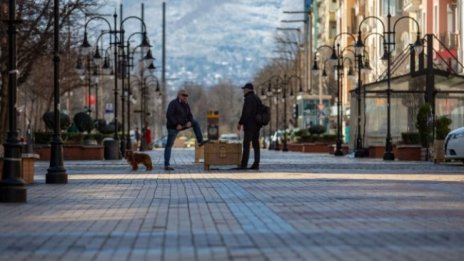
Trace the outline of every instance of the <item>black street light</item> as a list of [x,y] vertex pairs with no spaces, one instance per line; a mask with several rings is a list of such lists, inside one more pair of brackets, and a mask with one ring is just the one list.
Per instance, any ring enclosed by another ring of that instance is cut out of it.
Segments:
[[[276,105],[276,129],[278,132],[278,110],[279,112],[278,104],[279,94],[282,93],[282,98],[284,102],[284,134],[282,142],[283,148],[281,150],[285,152],[288,151],[287,142],[287,134],[286,132],[288,128],[287,111],[287,94],[294,96],[293,88],[291,88],[289,93],[288,87],[292,79],[297,79],[299,82],[299,87],[298,92],[301,93],[303,92],[303,88],[301,82],[301,78],[296,75],[287,76],[285,73],[283,77],[278,75],[274,75],[269,79],[268,96],[275,95],[277,100]],[[276,84],[274,90],[272,90],[271,83],[275,78]],[[280,150],[278,140],[276,140],[276,145],[275,150]],[[280,83],[282,88],[280,88],[279,83]]]
[[[342,138],[343,106],[342,102],[343,96],[343,86],[341,80],[340,80],[344,73],[343,68],[344,62],[349,60],[350,64],[348,72],[348,77],[354,77],[354,74],[352,66],[353,61],[349,58],[342,56],[345,51],[353,51],[346,49],[352,45],[346,47],[341,51],[339,42],[335,45],[337,38],[343,35],[347,35],[354,38],[351,34],[342,32],[338,34],[334,39],[334,46],[322,45],[316,49],[316,53],[323,48],[329,48],[332,52],[332,53],[329,59],[332,63],[336,63],[333,68],[337,70],[337,129],[337,133],[336,148],[334,154],[336,156],[343,156],[344,154],[342,148]],[[318,71],[319,67],[316,60],[317,55],[315,55],[312,71]],[[327,76],[325,62],[324,65],[322,76],[325,77]],[[357,55],[353,52],[355,57]]]
[[[142,59],[144,65],[148,63],[151,65],[155,58],[152,57],[150,48],[151,46],[148,41],[148,39],[145,32],[136,32],[131,34],[128,38],[126,42],[126,46],[127,51],[124,57],[124,68],[127,68],[126,72],[127,82],[127,87],[124,92],[124,97],[127,97],[127,123],[128,135],[126,135],[126,150],[132,150],[132,142],[130,137],[131,121],[131,109],[130,100],[132,92],[131,87],[131,70],[134,66],[133,60],[135,55],[136,50],[139,48],[141,49],[142,53],[146,53]],[[136,35],[142,35],[142,42],[137,46],[131,50],[130,44],[131,38]],[[123,127],[124,125],[124,119],[123,121]],[[124,76],[123,81],[124,83]]]
[[[276,139],[275,143],[274,150],[280,150],[279,139],[278,141],[279,121],[279,101],[278,101],[281,90],[279,87],[279,78],[281,77],[276,75],[271,77],[268,81],[268,85],[267,94],[270,98],[271,100],[273,96],[274,97],[276,98],[275,106],[276,106],[275,112],[276,110],[276,122],[275,131]],[[276,83],[273,88],[272,86],[272,79],[277,78],[275,82],[277,82]]]
[[60,67],[59,44],[60,46],[59,37],[59,20],[60,16],[59,11],[59,0],[54,0],[54,55],[53,59],[54,67],[54,131],[51,143],[50,165],[47,170],[46,179],[46,184],[66,184],[68,181],[68,176],[64,167],[63,160],[63,143],[60,132],[61,132],[60,125],[60,87],[59,83],[60,79]]
[[[157,77],[153,75],[148,75],[142,78],[137,77],[132,82],[131,80],[130,84],[135,83],[139,84],[140,88],[140,110],[137,112],[140,112],[140,121],[142,133],[145,133],[145,128],[146,116],[148,115],[147,110],[147,99],[148,87],[152,85],[152,84],[156,84],[155,93],[161,94],[159,81]],[[147,149],[147,145],[144,139],[141,139],[140,150],[143,151]],[[153,63],[147,68],[154,67]],[[150,70],[151,74],[154,72]]]
[[[142,12],[142,18],[135,16],[130,16],[122,19],[122,3],[120,6],[121,11],[120,32],[120,45],[122,52],[122,58],[121,64],[123,68],[121,76],[122,76],[122,96],[121,94],[122,102],[122,129],[121,152],[124,156],[126,150],[131,150],[130,129],[130,111],[129,99],[129,91],[125,84],[125,79],[126,75],[125,71],[128,67],[126,63],[128,59],[125,57],[130,55],[130,49],[127,55],[125,53],[124,47],[125,39],[124,25],[128,21],[134,19],[140,21],[142,28],[142,41],[139,46],[142,48],[142,52],[146,53],[143,59],[144,63],[148,66],[154,59],[151,54],[150,45],[146,33],[146,25],[143,19],[144,5],[141,6]],[[128,119],[127,126],[127,137],[125,131],[125,126],[126,118]],[[125,111],[126,106],[128,107],[128,112],[127,118]],[[128,98],[127,101],[128,103],[126,105],[126,97]]]
[[[364,44],[361,38],[361,27],[366,20],[373,19],[381,23],[383,31],[384,41],[383,43],[385,52],[384,57],[386,56],[387,60],[387,130],[385,150],[383,158],[385,160],[394,160],[395,158],[393,151],[393,148],[391,134],[391,56],[396,44],[395,41],[395,30],[396,26],[401,20],[408,19],[412,20],[416,25],[418,30],[416,40],[413,46],[416,54],[420,54],[423,49],[423,44],[422,40],[420,36],[420,27],[418,22],[413,18],[409,16],[403,16],[397,19],[391,28],[391,15],[390,10],[388,7],[387,24],[386,28],[382,20],[378,17],[374,16],[369,16],[363,19],[360,23],[358,29],[358,38],[356,44],[356,48],[361,51],[364,47]],[[390,1],[388,1],[388,6],[390,6]]]
[[3,167],[0,184],[0,202],[22,203],[27,201],[27,193],[24,181],[20,178],[21,150],[18,138],[17,126],[16,105],[17,79],[18,70],[17,69],[17,58],[16,37],[18,20],[16,20],[16,0],[9,0],[8,5],[9,15],[7,23],[8,25],[8,69],[9,73],[8,82],[8,130],[6,142],[4,144],[5,152],[3,162]]
[[[117,34],[121,32],[117,30],[117,15],[115,12],[113,15],[113,28],[107,19],[102,16],[98,15],[93,16],[85,23],[84,32],[84,38],[83,42],[81,46],[81,54],[85,56],[89,54],[91,50],[91,46],[88,41],[87,34],[87,27],[90,22],[96,20],[100,20],[104,21],[107,25],[109,29],[110,39],[109,38],[110,45],[114,45],[114,94],[114,123],[115,129],[111,148],[114,150],[108,158],[115,159],[121,159],[121,153],[119,153],[119,147],[118,124],[118,61],[118,46],[120,43],[118,40]],[[98,51],[98,44],[97,49]]]
[[[358,83],[355,92],[357,100],[357,121],[356,138],[354,154],[354,157],[358,158],[361,157],[365,157],[368,155],[363,145],[363,140],[361,132],[361,128],[362,114],[361,110],[362,98],[362,71],[368,71],[371,69],[369,63],[367,50],[362,50],[362,48],[357,48],[356,52],[356,56],[358,67]],[[377,33],[373,32],[375,33],[370,33],[364,38],[364,42],[366,42],[367,38],[372,35],[376,35],[380,36],[384,41],[384,38],[382,34]],[[356,43],[355,48],[358,44],[360,43]],[[359,36],[358,39],[362,39]],[[384,51],[384,56],[386,53]],[[383,59],[384,57],[380,58]]]

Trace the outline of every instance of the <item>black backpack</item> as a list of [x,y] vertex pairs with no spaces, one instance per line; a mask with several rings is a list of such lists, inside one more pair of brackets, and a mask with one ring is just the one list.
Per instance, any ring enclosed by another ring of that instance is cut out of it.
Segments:
[[257,99],[258,104],[257,108],[258,108],[256,116],[256,122],[261,126],[265,126],[269,124],[271,117],[271,112],[269,106],[264,105],[260,99],[258,98],[260,97],[255,96]]

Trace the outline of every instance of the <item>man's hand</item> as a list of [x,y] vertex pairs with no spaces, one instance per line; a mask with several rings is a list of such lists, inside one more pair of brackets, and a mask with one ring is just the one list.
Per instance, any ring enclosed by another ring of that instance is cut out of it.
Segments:
[[242,127],[242,125],[240,124],[237,125],[237,130],[240,131]]
[[188,128],[192,127],[192,123],[190,121],[186,123],[185,127]]
[[178,124],[176,127],[176,131],[177,130],[179,131],[183,129],[182,125]]

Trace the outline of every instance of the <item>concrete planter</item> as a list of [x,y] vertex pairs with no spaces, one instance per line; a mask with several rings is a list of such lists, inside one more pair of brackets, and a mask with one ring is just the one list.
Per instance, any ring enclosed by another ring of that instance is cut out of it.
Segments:
[[435,140],[433,146],[433,157],[434,163],[439,163],[444,162],[444,153],[445,155],[444,146],[444,140]]
[[[96,146],[74,145],[63,145],[63,156],[64,160],[104,160],[104,146]],[[50,146],[46,146],[44,147],[40,147],[36,149],[37,152],[40,156],[40,160],[50,160]]]
[[[35,173],[34,170],[34,165],[35,161],[39,158],[39,154],[22,154],[21,160],[20,171],[20,176],[24,181],[26,185],[29,185],[34,183],[34,177]],[[0,158],[0,173],[3,173],[3,158]]]
[[399,160],[410,161],[420,161],[421,159],[421,153],[422,147],[419,145],[398,145],[397,148],[396,158]]
[[[369,157],[372,158],[383,158],[385,150],[385,146],[383,145],[377,145],[373,146],[369,146],[368,150],[369,152]],[[395,156],[398,154],[397,147],[396,145],[393,145],[393,152]]]

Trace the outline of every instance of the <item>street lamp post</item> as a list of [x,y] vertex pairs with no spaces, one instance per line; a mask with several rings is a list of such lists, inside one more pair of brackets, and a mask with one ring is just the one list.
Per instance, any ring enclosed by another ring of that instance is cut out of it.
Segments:
[[[125,59],[126,55],[124,49],[124,41],[125,43],[124,35],[125,31],[123,29],[124,23],[132,19],[140,20],[142,27],[142,42],[140,46],[143,52],[147,52],[144,58],[144,62],[150,64],[153,60],[151,53],[150,46],[146,34],[146,26],[143,19],[139,17],[135,16],[130,16],[123,19],[121,14],[120,29],[120,40],[123,60],[122,63],[123,68],[122,77],[122,134],[123,136],[121,144],[121,150],[124,155],[124,150],[131,150],[130,129],[130,123],[129,121],[130,117],[128,116],[127,129],[127,137],[125,131],[125,115],[126,97],[129,104],[129,98],[128,96],[130,91],[125,86],[125,79],[126,75],[125,71],[127,67],[125,63],[126,63],[127,59]],[[128,55],[130,55],[130,50],[128,50]],[[142,14],[143,12],[143,3],[142,5]],[[122,3],[120,7],[122,11]],[[128,114],[130,113],[129,108],[128,109]],[[128,41],[130,40],[130,35]]]
[[[299,92],[302,93],[303,91],[301,83],[301,78],[296,75],[287,76],[286,74],[282,77],[278,75],[274,75],[269,79],[268,96],[275,95],[277,100],[276,105],[276,134],[278,130],[278,113],[279,109],[278,105],[279,93],[282,93],[282,98],[284,102],[284,131],[282,143],[283,147],[282,149],[284,152],[288,151],[287,142],[287,136],[286,132],[288,127],[287,122],[287,98],[288,86],[292,79],[298,79],[299,83]],[[271,82],[275,77],[276,83],[275,87],[273,92]],[[278,139],[276,139],[276,145],[275,150],[280,150]],[[293,96],[293,89],[290,89],[290,96]],[[279,83],[283,84],[280,89]]]
[[19,203],[26,202],[27,198],[27,193],[24,182],[20,177],[21,150],[18,138],[17,126],[16,109],[17,76],[18,72],[16,62],[17,58],[16,37],[18,21],[16,19],[16,0],[9,0],[8,5],[9,15],[8,22],[8,69],[9,73],[8,82],[8,130],[6,142],[4,144],[5,152],[3,162],[3,175],[1,175],[0,190],[0,202],[15,202]]
[[60,79],[60,75],[59,36],[59,0],[54,0],[54,55],[53,59],[54,67],[54,131],[51,143],[50,165],[47,170],[46,179],[46,184],[66,184],[68,181],[68,176],[64,167],[63,160],[63,142],[61,138],[60,119],[60,87],[59,83]]
[[[385,160],[394,160],[395,158],[393,151],[392,139],[391,134],[391,56],[393,51],[395,47],[395,32],[396,26],[401,20],[408,19],[412,20],[416,24],[418,31],[416,40],[413,46],[416,54],[420,54],[423,50],[423,46],[422,41],[420,35],[420,27],[418,22],[413,18],[409,16],[403,16],[396,20],[391,28],[391,15],[390,10],[388,7],[387,24],[387,28],[379,17],[373,16],[369,16],[363,19],[360,23],[358,29],[358,39],[356,43],[356,48],[361,51],[364,47],[364,44],[361,38],[361,27],[366,20],[373,19],[381,23],[383,31],[384,41],[384,50],[386,54],[387,62],[387,130],[385,150],[383,158]],[[388,1],[388,6],[390,6],[390,1]]]
[[[272,100],[272,96],[276,98],[275,106],[276,116],[275,120],[276,120],[275,132],[276,138],[274,150],[280,150],[279,139],[278,141],[279,121],[279,100],[278,102],[279,97],[279,93],[281,90],[279,87],[279,80],[280,76],[273,76],[269,79],[268,90],[268,95]],[[273,78],[277,78],[276,81],[275,87],[272,87],[272,82]]]
[[85,23],[84,30],[84,38],[83,42],[81,46],[81,54],[86,55],[90,52],[91,46],[88,41],[87,36],[87,27],[90,22],[96,20],[100,20],[104,21],[107,25],[109,29],[110,39],[110,45],[114,45],[114,107],[114,125],[115,127],[113,139],[114,145],[113,143],[112,149],[117,151],[113,151],[113,157],[117,159],[121,159],[121,155],[119,151],[118,120],[118,72],[118,44],[120,44],[118,41],[117,35],[120,31],[117,30],[117,16],[116,11],[113,15],[113,28],[107,19],[99,15],[93,16]]
[[[336,148],[334,154],[336,156],[343,156],[344,154],[342,150],[342,136],[343,106],[342,102],[343,96],[343,87],[340,80],[344,73],[343,70],[343,65],[346,60],[350,61],[350,65],[348,73],[348,76],[351,77],[354,75],[352,67],[352,61],[348,58],[343,56],[344,51],[351,51],[346,48],[351,46],[345,47],[341,52],[340,48],[340,44],[338,42],[335,48],[335,43],[338,37],[342,35],[348,35],[354,37],[348,33],[341,33],[334,37],[334,46],[323,45],[317,48],[316,53],[323,48],[328,48],[332,50],[332,54],[330,58],[329,58],[332,63],[336,63],[334,66],[337,71],[337,133]],[[311,69],[314,71],[318,71],[319,69],[316,59],[316,55],[315,55],[313,68]],[[326,69],[324,64],[323,72],[323,76],[326,76]]]
[[[124,94],[127,96],[127,124],[128,134],[126,137],[126,150],[131,150],[132,148],[130,136],[131,114],[130,97],[132,92],[131,87],[131,76],[130,69],[134,66],[133,61],[137,48],[141,48],[142,53],[146,53],[141,60],[143,64],[142,68],[140,68],[140,74],[143,75],[143,71],[145,67],[149,68],[151,73],[150,65],[154,67],[152,64],[154,60],[150,49],[151,45],[149,44],[148,39],[146,35],[145,29],[141,32],[137,32],[133,33],[128,37],[126,45],[127,53],[124,57],[125,68],[127,68],[127,83],[127,87]],[[130,41],[133,36],[142,34],[142,40],[141,44],[137,46],[131,51],[130,45]],[[144,25],[143,20],[141,20],[143,25]],[[123,81],[126,76],[123,76]]]
[[[357,120],[356,139],[354,155],[356,158],[368,156],[367,155],[366,151],[363,146],[363,139],[361,133],[361,123],[362,119],[361,114],[361,110],[362,98],[361,100],[363,82],[362,81],[362,70],[368,71],[370,68],[368,60],[367,59],[365,65],[363,62],[363,58],[367,58],[367,51],[362,49],[358,48],[356,52],[356,56],[358,67],[358,83],[355,92],[357,100]],[[375,33],[370,33],[364,38],[364,42],[366,42],[367,38],[372,35],[377,35],[383,38],[382,34],[377,33],[373,32]]]

